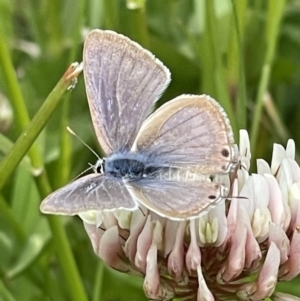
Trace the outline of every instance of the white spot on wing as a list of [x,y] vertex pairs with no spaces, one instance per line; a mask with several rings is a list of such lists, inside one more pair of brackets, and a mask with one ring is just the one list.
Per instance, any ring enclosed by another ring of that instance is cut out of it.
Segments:
[[92,183],[85,188],[85,192],[88,193],[96,187],[96,183]]

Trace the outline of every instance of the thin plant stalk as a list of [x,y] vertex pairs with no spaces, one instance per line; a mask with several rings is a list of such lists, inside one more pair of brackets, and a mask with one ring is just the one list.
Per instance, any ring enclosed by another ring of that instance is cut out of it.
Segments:
[[[5,183],[11,175],[22,159],[28,151],[42,130],[45,126],[48,120],[53,113],[62,96],[70,85],[73,79],[79,75],[78,71],[75,71],[74,75],[71,74],[74,70],[75,66],[72,65],[67,71],[63,77],[49,95],[44,103],[30,123],[19,137],[13,147],[4,159],[0,163],[0,190],[4,185]],[[43,169],[42,165],[39,165],[39,168],[35,170],[36,174],[42,173]],[[31,152],[30,156],[31,160],[33,155]],[[35,153],[39,157],[41,157],[39,153]],[[41,160],[41,158],[38,158],[37,162]]]
[[262,113],[263,103],[263,99],[267,89],[269,83],[270,75],[271,70],[274,59],[277,40],[279,34],[280,24],[283,14],[286,0],[280,0],[276,1],[268,0],[268,8],[267,23],[266,32],[267,48],[262,68],[261,73],[257,95],[256,99],[251,131],[250,138],[250,144],[254,146],[256,145],[258,139],[259,127]]
[[[78,68],[78,64],[72,64],[50,94],[38,112],[20,136],[11,150],[7,155],[0,163],[0,189],[2,189],[5,183],[27,152],[39,134],[46,124],[67,88],[71,85],[81,71],[81,67]],[[81,301],[88,300],[76,266],[74,258],[72,254],[71,248],[60,220],[56,217],[49,217],[49,223],[52,231],[55,244],[56,244],[58,257],[66,278],[69,288],[70,295],[72,296],[72,300]],[[42,197],[48,194],[51,190],[50,184],[41,164],[39,164],[40,170],[35,170],[37,178],[35,178],[40,194]],[[32,156],[36,156],[36,162],[40,161],[43,159],[37,150],[35,153],[28,153],[32,162],[33,160]],[[25,106],[23,106],[26,111],[21,114],[25,121],[27,111]],[[9,82],[17,79],[13,76],[8,78]],[[16,96],[19,97],[19,101],[23,102],[23,97],[17,94]],[[17,85],[17,83],[10,83],[11,86]],[[9,55],[6,59],[10,59]],[[7,64],[11,66],[13,64]]]
[[212,74],[212,79],[214,80],[215,86],[216,97],[226,112],[231,122],[231,123],[235,137],[238,137],[238,129],[236,120],[231,101],[229,95],[228,90],[225,79],[224,72],[224,67],[221,60],[221,54],[219,50],[217,36],[218,31],[216,26],[217,20],[215,14],[215,7],[214,1],[207,0],[205,1],[206,11],[206,30],[209,37],[209,43],[213,58],[214,66]]
[[[236,112],[238,125],[240,129],[246,129],[246,124],[247,102],[246,82],[245,77],[245,66],[243,56],[244,50],[243,52],[243,47],[240,22],[241,24],[241,18],[238,17],[238,4],[240,7],[243,1],[232,0],[233,16],[235,33],[236,39],[238,59],[239,63],[238,64],[238,72],[239,76],[238,81],[238,94]],[[245,11],[245,9],[242,10]]]

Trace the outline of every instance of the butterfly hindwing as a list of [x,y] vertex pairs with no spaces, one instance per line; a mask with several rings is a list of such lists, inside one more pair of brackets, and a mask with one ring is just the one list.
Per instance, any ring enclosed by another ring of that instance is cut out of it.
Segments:
[[137,201],[152,211],[160,215],[173,220],[183,220],[195,218],[208,211],[212,207],[216,205],[226,197],[226,189],[217,183],[205,181],[184,181],[164,180],[156,181],[145,179],[143,179],[136,182],[125,183],[133,199]]
[[133,150],[137,152],[142,152],[157,155],[162,163],[168,166],[188,168],[192,168],[202,174],[212,174],[228,172],[237,160],[237,153],[230,124],[225,112],[217,102],[208,96],[204,95],[182,95],[166,103],[155,112],[144,122],[136,140],[133,146]]

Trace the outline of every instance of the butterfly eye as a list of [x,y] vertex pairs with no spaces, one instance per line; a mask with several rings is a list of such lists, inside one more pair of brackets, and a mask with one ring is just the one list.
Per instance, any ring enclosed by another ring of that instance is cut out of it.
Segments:
[[94,172],[96,173],[103,174],[105,170],[104,165],[105,167],[105,163],[104,159],[102,160],[103,159],[99,159],[96,163],[94,167]]

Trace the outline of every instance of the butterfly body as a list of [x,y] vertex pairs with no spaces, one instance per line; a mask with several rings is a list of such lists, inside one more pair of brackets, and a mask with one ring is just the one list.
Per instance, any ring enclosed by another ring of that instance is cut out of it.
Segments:
[[166,103],[150,115],[155,103],[166,88],[170,81],[170,72],[154,55],[126,37],[111,31],[93,30],[88,36],[85,42],[83,60],[85,84],[90,111],[97,138],[107,157],[99,160],[95,166],[95,173],[82,177],[50,194],[41,204],[41,212],[48,213],[74,215],[91,210],[98,211],[111,211],[119,209],[136,210],[140,204],[162,216],[175,220],[184,220],[196,218],[226,198],[228,190],[222,184],[212,182],[213,175],[229,173],[238,161],[238,151],[234,141],[231,127],[225,112],[218,102],[206,95],[181,95]]
[[118,178],[122,178],[137,179],[147,177],[154,177],[155,173],[156,175],[162,167],[158,166],[149,156],[141,154],[136,154],[131,152],[117,154],[113,154],[112,156],[108,157],[103,160],[103,173],[111,175]]

